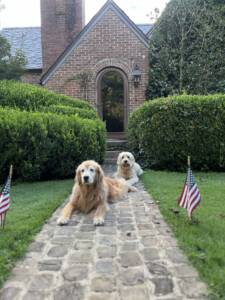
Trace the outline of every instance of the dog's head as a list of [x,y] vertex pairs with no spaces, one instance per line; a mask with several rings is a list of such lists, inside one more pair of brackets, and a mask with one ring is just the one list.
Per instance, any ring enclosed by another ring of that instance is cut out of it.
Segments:
[[76,171],[76,178],[75,178],[79,185],[95,185],[100,184],[103,178],[104,174],[102,169],[100,165],[94,161],[90,160],[89,161],[85,161],[79,165]]
[[133,167],[133,166],[135,162],[135,160],[133,154],[129,152],[121,152],[118,157],[117,161],[117,165],[124,167]]

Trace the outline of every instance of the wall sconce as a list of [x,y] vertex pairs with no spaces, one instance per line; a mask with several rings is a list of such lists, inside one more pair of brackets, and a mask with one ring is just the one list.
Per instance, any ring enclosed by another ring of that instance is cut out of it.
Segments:
[[141,77],[141,72],[137,64],[134,66],[134,68],[132,72],[132,76],[135,88],[136,87],[138,87],[140,83]]

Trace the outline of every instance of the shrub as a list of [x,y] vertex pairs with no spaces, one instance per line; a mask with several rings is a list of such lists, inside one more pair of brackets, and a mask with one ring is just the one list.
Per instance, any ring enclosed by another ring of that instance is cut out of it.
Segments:
[[43,88],[28,84],[11,81],[4,80],[0,82],[0,105],[4,107],[18,108],[18,109],[30,111],[36,111],[40,110],[44,107],[47,107],[51,105],[59,105],[68,106],[90,110],[93,110],[90,105],[86,102],[81,100],[77,100],[67,96],[54,93]]
[[93,159],[99,162],[103,161],[105,149],[105,128],[102,122],[98,119],[94,120],[82,119],[78,117],[74,116],[59,115],[50,113],[30,112],[22,112],[18,110],[8,109],[0,107],[0,134],[1,138],[0,149],[0,169],[4,176],[6,175],[10,164],[14,164],[14,177],[29,180],[64,178],[74,176],[75,167],[82,161],[88,159]]
[[97,113],[93,110],[74,107],[67,106],[61,105],[52,105],[48,107],[45,107],[43,110],[46,112],[50,112],[59,114],[64,115],[70,115],[77,116],[81,118],[92,119],[97,119]]
[[187,155],[191,155],[191,159],[193,168],[201,170],[225,170],[225,95],[219,95],[199,96],[177,96],[159,99],[145,103],[132,114],[129,121],[127,136],[129,141],[129,145],[131,149],[147,167],[158,169],[183,170],[186,166]]

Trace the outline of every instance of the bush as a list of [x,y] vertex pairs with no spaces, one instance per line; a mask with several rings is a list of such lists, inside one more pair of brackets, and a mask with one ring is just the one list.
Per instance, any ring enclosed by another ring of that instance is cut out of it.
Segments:
[[105,138],[106,134],[104,124],[99,120],[90,120],[84,119],[74,116],[59,115],[50,113],[30,112],[22,112],[18,110],[8,109],[0,107],[0,134],[1,138],[0,149],[0,165],[1,175],[6,176],[10,164],[14,164],[14,178],[20,178],[26,180],[37,180],[42,179],[65,178],[74,176],[75,167],[82,161],[88,159],[93,159],[99,162],[103,161],[105,150]]
[[59,105],[68,106],[90,110],[93,110],[89,104],[89,103],[81,100],[77,100],[67,96],[54,93],[43,88],[28,84],[11,81],[4,80],[0,82],[0,105],[4,107],[18,108],[18,109],[30,111],[38,111],[43,109],[43,107],[47,107],[51,105]]
[[143,162],[145,166],[156,169],[182,170],[186,167],[187,155],[191,155],[191,159],[193,168],[201,170],[225,170],[225,95],[219,95],[199,96],[173,96],[152,101],[144,104],[131,115],[129,122],[127,134],[130,148],[139,158]]
[[46,112],[50,112],[63,115],[70,115],[77,116],[81,118],[92,119],[97,119],[97,113],[93,110],[74,107],[67,106],[61,105],[52,105],[48,107],[45,107],[43,110]]

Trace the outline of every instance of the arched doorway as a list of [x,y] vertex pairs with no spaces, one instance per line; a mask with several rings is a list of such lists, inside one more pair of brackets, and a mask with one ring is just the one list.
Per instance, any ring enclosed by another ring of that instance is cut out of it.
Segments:
[[114,68],[106,68],[100,72],[97,79],[98,91],[98,110],[99,114],[103,120],[106,124],[107,132],[122,132],[126,129],[127,115],[127,80],[126,76],[120,69]]

